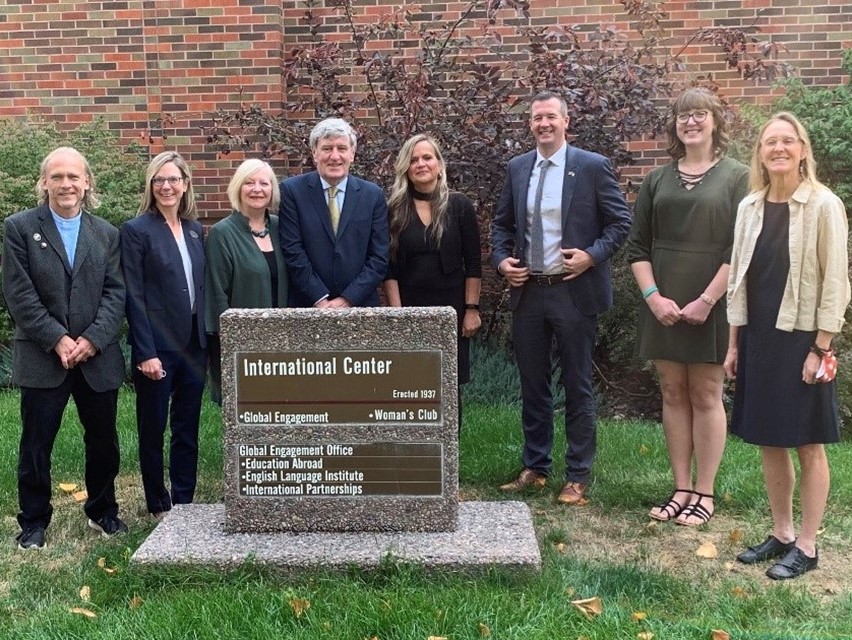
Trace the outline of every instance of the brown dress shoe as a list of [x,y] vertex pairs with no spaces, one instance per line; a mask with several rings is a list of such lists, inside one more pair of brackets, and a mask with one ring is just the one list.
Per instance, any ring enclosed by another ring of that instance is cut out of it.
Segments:
[[508,483],[501,485],[499,489],[506,492],[515,492],[527,489],[534,489],[539,490],[545,487],[547,479],[545,475],[539,473],[525,467],[517,478]]
[[576,482],[569,482],[563,487],[556,500],[561,504],[583,506],[589,502],[585,497],[585,492],[588,485]]

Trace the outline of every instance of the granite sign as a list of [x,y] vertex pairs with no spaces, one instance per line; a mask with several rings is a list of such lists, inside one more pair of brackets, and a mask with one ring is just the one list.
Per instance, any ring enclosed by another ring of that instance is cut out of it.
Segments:
[[234,532],[297,531],[448,531],[457,525],[457,453],[456,317],[450,307],[415,310],[383,309],[318,313],[314,310],[231,310],[221,317],[225,462],[226,530]]

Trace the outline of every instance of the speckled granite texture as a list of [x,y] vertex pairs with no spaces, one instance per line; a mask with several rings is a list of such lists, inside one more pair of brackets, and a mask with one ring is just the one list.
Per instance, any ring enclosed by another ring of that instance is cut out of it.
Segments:
[[230,534],[225,531],[225,507],[220,504],[176,505],[131,558],[135,565],[203,565],[226,569],[235,568],[248,561],[282,569],[345,569],[352,566],[375,568],[391,559],[421,565],[427,568],[476,572],[493,567],[532,572],[540,571],[541,559],[528,506],[521,502],[460,502],[458,512],[458,526],[455,531],[435,533],[282,533]]
[[[291,425],[279,424],[238,424],[236,407],[237,379],[234,365],[222,367],[225,500],[224,529],[231,533],[384,531],[389,532],[433,532],[454,530],[458,523],[457,365],[456,361],[457,319],[451,307],[422,308],[366,308],[324,311],[310,309],[229,310],[223,314],[220,325],[223,363],[235,363],[235,353],[258,352],[283,353],[301,352],[368,351],[380,356],[381,351],[441,351],[440,372],[441,421],[432,423],[330,424]],[[343,496],[248,496],[240,494],[240,466],[238,450],[240,445],[321,445],[373,443],[438,444],[441,448],[441,483],[437,495]]]

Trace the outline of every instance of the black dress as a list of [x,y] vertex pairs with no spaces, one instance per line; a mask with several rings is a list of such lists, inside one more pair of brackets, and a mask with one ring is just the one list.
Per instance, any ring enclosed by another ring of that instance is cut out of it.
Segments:
[[790,448],[810,444],[839,442],[839,419],[835,383],[809,385],[802,381],[802,368],[817,331],[780,331],[775,326],[789,271],[789,206],[785,203],[765,202],[763,225],[747,273],[747,300],[748,324],[739,330],[737,377],[730,431],[748,443],[764,446]]
[[453,306],[456,310],[459,324],[458,353],[458,384],[465,384],[470,378],[469,339],[461,336],[461,327],[465,312],[465,279],[481,277],[481,257],[478,228],[472,202],[461,194],[451,192],[447,212],[447,224],[439,247],[434,246],[430,234],[418,216],[400,233],[396,259],[391,261],[388,277],[397,280],[402,306]]

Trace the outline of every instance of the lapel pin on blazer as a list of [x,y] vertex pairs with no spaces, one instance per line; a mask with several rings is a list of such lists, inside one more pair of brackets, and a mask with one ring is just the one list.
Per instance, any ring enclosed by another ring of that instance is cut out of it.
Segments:
[[199,236],[198,235],[194,230],[190,230],[190,236],[194,239],[198,239]]
[[33,238],[36,242],[40,241],[41,239],[41,235],[38,233],[34,233]]
[[569,177],[573,177],[575,176],[575,172],[573,171],[569,171],[568,174]]
[[48,245],[47,244],[46,242],[41,242],[40,246],[42,249],[46,249]]

